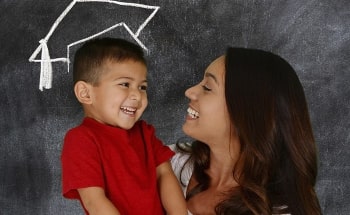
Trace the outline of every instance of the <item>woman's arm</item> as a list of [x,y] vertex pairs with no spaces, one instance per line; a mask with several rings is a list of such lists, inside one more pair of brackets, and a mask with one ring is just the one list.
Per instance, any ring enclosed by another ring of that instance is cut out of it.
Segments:
[[157,178],[161,200],[164,207],[168,215],[187,215],[187,208],[185,198],[178,181],[171,167],[170,162],[167,161],[161,164],[157,167]]
[[84,188],[78,189],[78,192],[81,198],[83,204],[85,208],[89,213],[91,215],[120,215],[119,211],[117,209],[112,203],[105,195],[105,194],[104,190],[100,187],[87,187],[89,188]]

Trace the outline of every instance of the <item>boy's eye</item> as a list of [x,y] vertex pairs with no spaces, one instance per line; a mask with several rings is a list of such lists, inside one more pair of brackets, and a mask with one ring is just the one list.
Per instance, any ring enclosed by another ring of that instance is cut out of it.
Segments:
[[146,91],[147,90],[147,86],[146,85],[142,85],[141,87],[140,85],[140,90]]
[[211,89],[206,85],[202,85],[202,88],[206,91],[211,91]]
[[118,85],[125,87],[129,87],[129,83],[122,83]]

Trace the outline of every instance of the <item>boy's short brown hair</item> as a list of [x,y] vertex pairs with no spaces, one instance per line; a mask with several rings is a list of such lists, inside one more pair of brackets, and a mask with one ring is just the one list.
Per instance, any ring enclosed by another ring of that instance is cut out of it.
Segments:
[[118,38],[109,38],[99,38],[87,41],[84,45],[79,48],[76,53],[74,58],[73,71],[73,78],[74,84],[81,80],[94,85],[98,83],[99,77],[101,72],[101,68],[106,61],[117,62],[122,62],[128,60],[133,60],[137,62],[140,62],[146,65],[146,62],[142,48],[139,46],[126,40]]

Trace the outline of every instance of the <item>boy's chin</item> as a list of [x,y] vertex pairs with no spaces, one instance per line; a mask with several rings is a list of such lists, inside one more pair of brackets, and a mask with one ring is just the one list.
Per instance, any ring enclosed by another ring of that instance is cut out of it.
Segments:
[[121,123],[115,126],[118,127],[122,129],[128,130],[132,128],[135,124],[137,121],[136,121],[132,123],[131,122],[127,123]]
[[122,129],[127,130],[131,129],[133,126],[134,125],[130,126],[116,126]]

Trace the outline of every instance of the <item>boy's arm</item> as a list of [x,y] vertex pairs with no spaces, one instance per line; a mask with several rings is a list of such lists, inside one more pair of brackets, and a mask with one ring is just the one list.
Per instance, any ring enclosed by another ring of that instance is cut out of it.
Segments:
[[169,162],[168,161],[161,164],[157,167],[157,178],[160,195],[162,203],[168,215],[188,215],[187,207],[183,192],[182,191],[178,181],[173,171]]
[[89,188],[84,188],[78,189],[78,192],[81,198],[83,204],[85,208],[89,213],[91,215],[120,215],[119,211],[117,209],[112,203],[105,195],[105,194],[104,190],[100,187],[87,187]]

